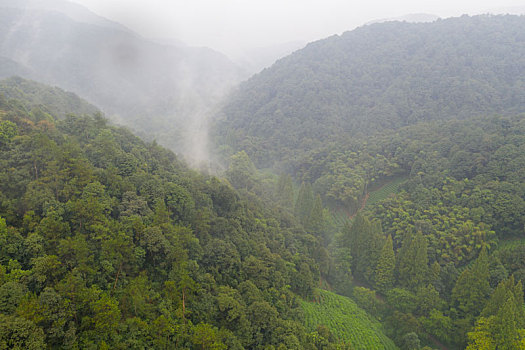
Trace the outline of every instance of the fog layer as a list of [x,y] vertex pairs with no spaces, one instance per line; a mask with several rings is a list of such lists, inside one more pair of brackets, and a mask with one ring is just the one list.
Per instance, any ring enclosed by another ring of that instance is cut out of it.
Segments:
[[200,162],[206,158],[207,115],[216,103],[239,81],[246,76],[238,66],[233,63],[224,55],[210,49],[185,46],[162,45],[143,38],[123,26],[100,17],[80,6],[63,1],[24,1],[2,0],[0,4],[0,59],[3,64],[0,70],[0,77],[18,75],[57,86],[76,93],[100,107],[114,121],[132,127],[138,134],[158,141],[193,161]]

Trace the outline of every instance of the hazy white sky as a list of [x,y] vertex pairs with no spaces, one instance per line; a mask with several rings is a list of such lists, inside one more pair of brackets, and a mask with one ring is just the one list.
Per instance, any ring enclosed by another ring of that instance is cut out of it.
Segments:
[[96,13],[125,25],[147,37],[175,38],[193,46],[208,46],[233,56],[239,49],[267,46],[296,40],[311,41],[352,29],[371,20],[398,16],[414,13],[424,13],[433,14],[443,17],[484,13],[496,8],[519,6],[525,8],[525,0],[367,0],[363,1],[347,0],[72,0],[84,5]]

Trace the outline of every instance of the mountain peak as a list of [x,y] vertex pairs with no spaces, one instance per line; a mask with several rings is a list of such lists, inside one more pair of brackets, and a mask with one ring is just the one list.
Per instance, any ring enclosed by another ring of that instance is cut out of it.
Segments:
[[19,9],[26,10],[50,12],[58,12],[77,22],[92,24],[105,27],[127,31],[131,31],[129,29],[122,25],[102,17],[94,13],[82,5],[65,0],[0,0],[0,7],[14,8]]
[[440,17],[436,15],[432,14],[422,13],[414,13],[396,17],[386,18],[373,20],[364,24],[366,25],[378,23],[390,22],[395,21],[413,23],[424,23],[433,22],[439,19]]

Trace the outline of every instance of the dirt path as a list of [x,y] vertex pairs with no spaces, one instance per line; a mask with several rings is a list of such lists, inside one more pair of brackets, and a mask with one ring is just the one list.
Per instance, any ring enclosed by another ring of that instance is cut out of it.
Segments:
[[356,216],[357,212],[358,212],[364,209],[366,205],[368,199],[370,195],[370,193],[367,193],[363,199],[360,208],[353,214],[349,215],[349,219],[351,220]]

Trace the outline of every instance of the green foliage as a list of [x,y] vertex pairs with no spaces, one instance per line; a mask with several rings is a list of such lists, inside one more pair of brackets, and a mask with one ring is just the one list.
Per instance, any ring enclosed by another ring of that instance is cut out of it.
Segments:
[[[71,112],[84,115],[87,105],[70,95],[15,78],[3,83],[8,100],[0,94],[0,272],[0,347],[130,348],[293,349],[394,348],[377,323],[348,299],[314,288],[320,284],[350,295],[352,280],[377,289],[353,287],[353,296],[359,305],[382,320],[389,335],[401,348],[416,349],[436,338],[453,348],[510,349],[524,347],[525,320],[521,279],[525,279],[525,246],[517,240],[507,244],[506,239],[522,236],[525,223],[525,132],[520,75],[511,73],[522,64],[523,46],[515,45],[524,26],[521,18],[478,16],[440,21],[425,26],[394,23],[369,26],[312,44],[247,82],[226,106],[217,132],[232,153],[225,181],[189,170],[170,152],[156,145],[143,143],[127,131],[109,126],[100,113],[90,117],[65,116]],[[275,167],[259,172],[254,165]],[[300,324],[302,310],[307,330]],[[311,300],[317,294],[317,304],[299,300]],[[303,183],[296,192],[293,183]]]
[[395,254],[393,248],[393,244],[392,237],[389,235],[387,238],[380,254],[376,268],[374,280],[376,286],[378,290],[384,293],[385,292],[393,287],[395,280],[394,272],[396,264],[395,259]]
[[[322,194],[325,202],[356,211],[369,190],[399,174],[418,173],[421,159],[433,157],[435,162],[424,161],[424,168],[437,170],[445,165],[450,176],[459,179],[474,177],[488,167],[498,174],[513,173],[520,167],[522,154],[519,144],[506,145],[498,151],[499,139],[481,138],[479,133],[496,131],[474,125],[468,129],[458,128],[458,121],[449,121],[450,127],[443,128],[444,120],[462,120],[481,115],[506,115],[523,113],[523,106],[518,103],[522,96],[520,74],[512,74],[523,64],[520,58],[523,54],[519,34],[525,26],[522,18],[514,16],[464,16],[426,24],[415,24],[391,22],[367,26],[310,44],[245,82],[224,107],[215,132],[218,144],[235,152],[245,150],[257,166],[263,168],[287,169],[297,180],[312,183],[315,191]],[[502,216],[511,225],[510,216],[521,216],[518,211],[513,211],[510,203],[523,205],[519,199],[511,195],[500,197]],[[513,128],[502,123],[505,133],[514,133]],[[480,139],[497,147],[481,147]],[[413,131],[417,129],[422,132],[415,141]],[[504,52],[503,59],[494,52]]]
[[488,253],[484,247],[479,256],[471,267],[464,270],[462,274],[460,275],[452,292],[453,299],[461,312],[470,317],[478,315],[480,313],[486,302],[490,292],[490,287],[488,279],[489,275]]
[[192,338],[192,343],[200,347],[201,349],[218,350],[224,350],[228,348],[220,341],[217,335],[217,331],[208,324],[203,324],[201,323],[194,327]]
[[383,334],[380,324],[354,303],[351,299],[323,290],[319,290],[319,296],[317,301],[313,302],[302,301],[301,304],[305,314],[305,326],[313,332],[320,325],[326,326],[337,339],[350,342],[354,348],[359,349],[363,348],[376,349],[395,349],[397,348],[390,339]]
[[377,263],[380,256],[383,244],[381,225],[377,221],[371,222],[359,212],[350,225],[346,225],[337,243],[339,251],[343,252],[348,249],[351,256],[351,266],[354,273],[372,283]]
[[[523,54],[518,33],[524,28],[524,22],[519,17],[487,16],[468,17],[464,16],[426,24],[391,22],[367,26],[313,43],[280,61],[267,70],[245,82],[224,110],[227,117],[220,127],[220,133],[233,139],[236,146],[250,145],[257,155],[256,164],[260,165],[283,159],[289,159],[320,146],[324,142],[360,132],[370,133],[380,128],[392,129],[425,120],[470,116],[521,108],[513,96],[519,96],[519,74],[512,74],[516,60]],[[505,52],[503,60],[493,52]]]
[[448,316],[444,315],[440,310],[433,309],[427,318],[423,319],[424,326],[428,333],[434,336],[439,339],[443,342],[449,343],[452,339],[451,335],[454,330],[454,325],[452,319]]
[[292,177],[289,175],[284,173],[279,176],[275,191],[275,195],[280,203],[282,205],[286,208],[290,209],[294,207],[294,190]]
[[245,151],[241,151],[230,158],[230,162],[229,167],[226,173],[226,176],[233,186],[237,188],[251,189],[254,185],[255,180],[256,170],[254,165]]
[[233,158],[230,180],[242,189],[238,192],[226,181],[194,172],[178,161],[174,154],[154,144],[146,144],[125,130],[109,126],[101,116],[54,118],[45,126],[13,99],[2,104],[3,116],[17,127],[18,135],[2,146],[0,154],[0,311],[2,319],[0,327],[0,348],[149,348],[262,349],[268,347],[307,348],[311,339],[300,324],[298,294],[310,299],[319,276],[320,262],[327,272],[328,254],[317,238],[307,233],[282,210],[263,201],[251,191],[261,189],[259,176],[245,153]]
[[402,186],[407,180],[407,176],[399,176],[389,181],[385,184],[380,186],[378,189],[370,191],[366,203],[366,209],[377,203],[385,199],[391,195],[399,192]]
[[521,349],[523,344],[525,331],[525,307],[523,299],[523,291],[521,281],[515,284],[514,277],[510,278],[501,282],[492,294],[476,324],[474,331],[468,333],[469,343],[467,349],[482,348],[485,346],[500,349]]
[[399,288],[393,288],[388,291],[386,296],[389,304],[396,309],[404,313],[410,313],[414,312],[417,306],[416,302],[417,302],[416,296],[411,292],[405,289]]
[[45,348],[44,335],[42,329],[38,327],[33,323],[23,318],[0,314],[0,349],[5,350],[20,350],[24,349],[31,350],[37,350]]
[[317,195],[313,202],[313,206],[311,210],[305,226],[307,231],[317,236],[321,236],[323,231],[323,227],[325,223],[324,221],[323,208],[322,201],[320,195]]
[[414,237],[407,235],[405,240],[403,242],[403,248],[400,252],[398,260],[398,278],[401,285],[414,291],[420,287],[428,281],[428,271],[429,273],[427,246],[427,241],[420,230]]
[[420,348],[420,341],[418,335],[414,332],[410,332],[405,335],[402,339],[403,343],[402,349],[407,350],[419,350]]
[[[394,23],[369,26],[312,44],[279,62],[270,69],[244,83],[225,107],[216,132],[218,142],[235,151],[244,149],[256,165],[293,174],[296,183],[303,183],[295,209],[295,216],[306,228],[315,233],[305,218],[312,215],[312,197],[306,184],[312,184],[312,193],[319,193],[324,204],[331,209],[332,222],[339,230],[332,241],[324,239],[333,260],[323,272],[323,282],[346,295],[350,294],[352,279],[377,290],[354,289],[364,305],[374,305],[372,294],[378,291],[387,298],[379,314],[390,334],[400,347],[417,348],[417,343],[430,345],[434,336],[453,348],[468,346],[467,332],[472,331],[494,288],[497,308],[502,309],[509,296],[495,287],[514,273],[515,279],[525,279],[525,248],[519,244],[506,244],[505,240],[522,236],[525,225],[525,133],[522,107],[513,96],[522,96],[520,77],[508,75],[515,63],[507,58],[503,62],[492,54],[498,50],[516,56],[519,39],[510,28],[523,28],[524,22],[520,18],[508,16],[465,16],[425,25]],[[486,324],[513,332],[512,321],[501,318],[497,321],[480,322],[481,330]],[[286,180],[283,176],[278,187],[284,193]],[[489,256],[498,245],[506,246]],[[498,316],[492,310],[487,318]]]
[[[468,333],[469,343],[466,349],[505,349],[507,350],[522,349],[525,342],[525,329],[519,327],[516,318],[515,300],[509,298],[504,304],[502,308],[498,310],[497,314],[488,318],[484,317],[479,318],[473,331]],[[523,308],[523,301],[521,300],[521,305]]]
[[[474,217],[475,210],[460,205],[459,201],[446,204],[451,196],[456,197],[455,191],[462,191],[461,187],[466,186],[473,187],[469,181],[458,181],[451,179],[446,179],[435,188],[424,190],[418,185],[410,194],[406,192],[399,195],[395,198],[391,198],[379,203],[374,207],[373,214],[381,219],[385,231],[393,237],[395,245],[399,246],[408,232],[418,229],[423,230],[428,241],[428,255],[430,261],[435,260],[442,266],[451,261],[460,266],[475,258],[483,245],[496,245],[495,232],[485,223]],[[465,188],[459,195],[464,203],[469,202],[473,191]],[[436,202],[429,204],[428,201]]]
[[359,307],[363,308],[368,312],[373,315],[377,315],[381,312],[384,305],[378,298],[375,291],[368,289],[364,287],[354,287],[352,296],[355,301]]
[[10,121],[4,121],[0,120],[0,146],[6,145],[13,137],[17,135],[17,125]]
[[26,80],[19,77],[13,77],[0,81],[0,94],[2,94],[8,99],[13,99],[19,101],[30,114],[31,118],[36,121],[42,120],[42,116],[49,116],[52,121],[52,116],[62,119],[66,117],[68,114],[91,115],[99,112],[98,108],[90,104],[84,100],[73,94],[56,87],[52,87],[41,84],[34,81]]
[[298,219],[300,223],[306,226],[309,222],[314,204],[314,197],[312,187],[309,183],[305,183],[303,182],[300,187],[294,208],[294,216]]

